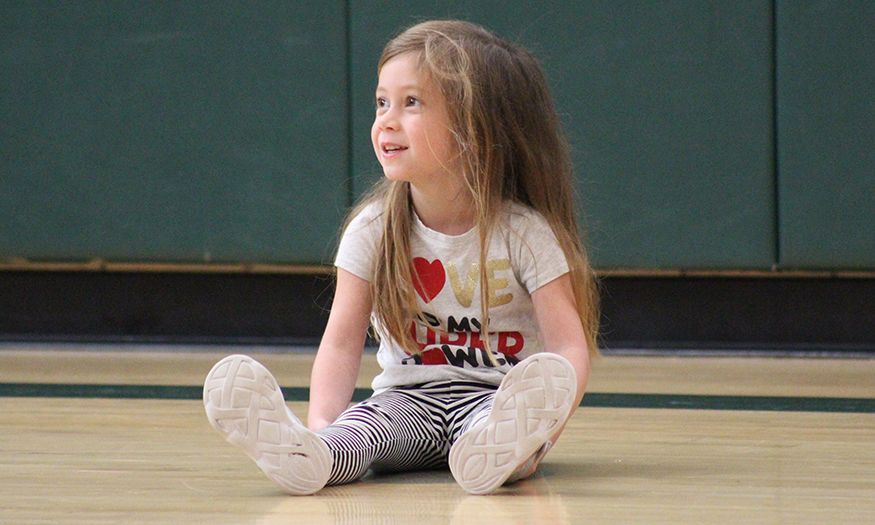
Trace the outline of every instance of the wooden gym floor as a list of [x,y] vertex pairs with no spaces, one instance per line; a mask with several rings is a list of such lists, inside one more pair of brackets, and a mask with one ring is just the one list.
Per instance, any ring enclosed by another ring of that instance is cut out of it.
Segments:
[[[249,353],[269,367],[286,390],[292,409],[304,417],[312,352],[301,350],[283,352],[262,348],[182,348],[26,345],[0,347],[0,523],[372,524],[742,524],[875,524],[875,359],[603,356],[596,364],[586,398],[536,476],[489,496],[467,496],[445,471],[369,478],[351,485],[327,488],[312,497],[287,497],[274,487],[240,451],[228,444],[208,425],[199,396],[203,379],[215,361],[230,353]],[[376,369],[374,355],[366,355],[357,396],[363,396]]]

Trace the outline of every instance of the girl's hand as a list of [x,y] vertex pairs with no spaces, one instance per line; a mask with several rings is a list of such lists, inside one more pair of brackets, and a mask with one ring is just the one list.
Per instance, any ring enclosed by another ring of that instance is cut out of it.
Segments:
[[547,441],[544,445],[533,454],[528,460],[518,467],[516,471],[504,482],[506,483],[511,483],[528,478],[536,472],[537,468],[552,446],[552,441]]

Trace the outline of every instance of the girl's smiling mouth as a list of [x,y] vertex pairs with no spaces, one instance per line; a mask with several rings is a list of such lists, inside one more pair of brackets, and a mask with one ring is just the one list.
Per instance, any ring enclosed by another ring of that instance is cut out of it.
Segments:
[[382,143],[381,148],[382,152],[386,155],[391,155],[396,154],[407,149],[407,147],[391,143]]

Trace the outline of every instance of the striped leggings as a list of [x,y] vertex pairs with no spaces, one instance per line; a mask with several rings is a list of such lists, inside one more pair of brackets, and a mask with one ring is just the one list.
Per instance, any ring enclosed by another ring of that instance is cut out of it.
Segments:
[[370,469],[379,472],[394,472],[446,468],[450,447],[463,432],[489,414],[496,391],[495,386],[475,382],[448,381],[391,389],[377,394],[348,409],[331,425],[319,432],[331,451],[334,463],[327,485],[345,484],[361,478]]

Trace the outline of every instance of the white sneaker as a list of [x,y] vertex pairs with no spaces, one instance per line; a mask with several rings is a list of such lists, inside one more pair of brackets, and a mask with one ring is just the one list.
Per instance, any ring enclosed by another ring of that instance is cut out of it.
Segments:
[[449,459],[450,469],[457,482],[467,491],[474,494],[486,494],[498,488],[544,445],[568,418],[576,396],[577,380],[573,366],[563,357],[550,353],[538,353],[517,364],[503,379],[496,393],[492,409],[487,417],[462,434],[451,448]]
[[330,475],[333,461],[331,453],[322,439],[303,425],[286,406],[283,394],[275,379],[265,367],[248,356],[233,355],[220,360],[208,374],[204,388],[204,405],[211,424],[231,443],[243,449],[270,479],[288,493],[294,495],[312,494],[324,486]]

